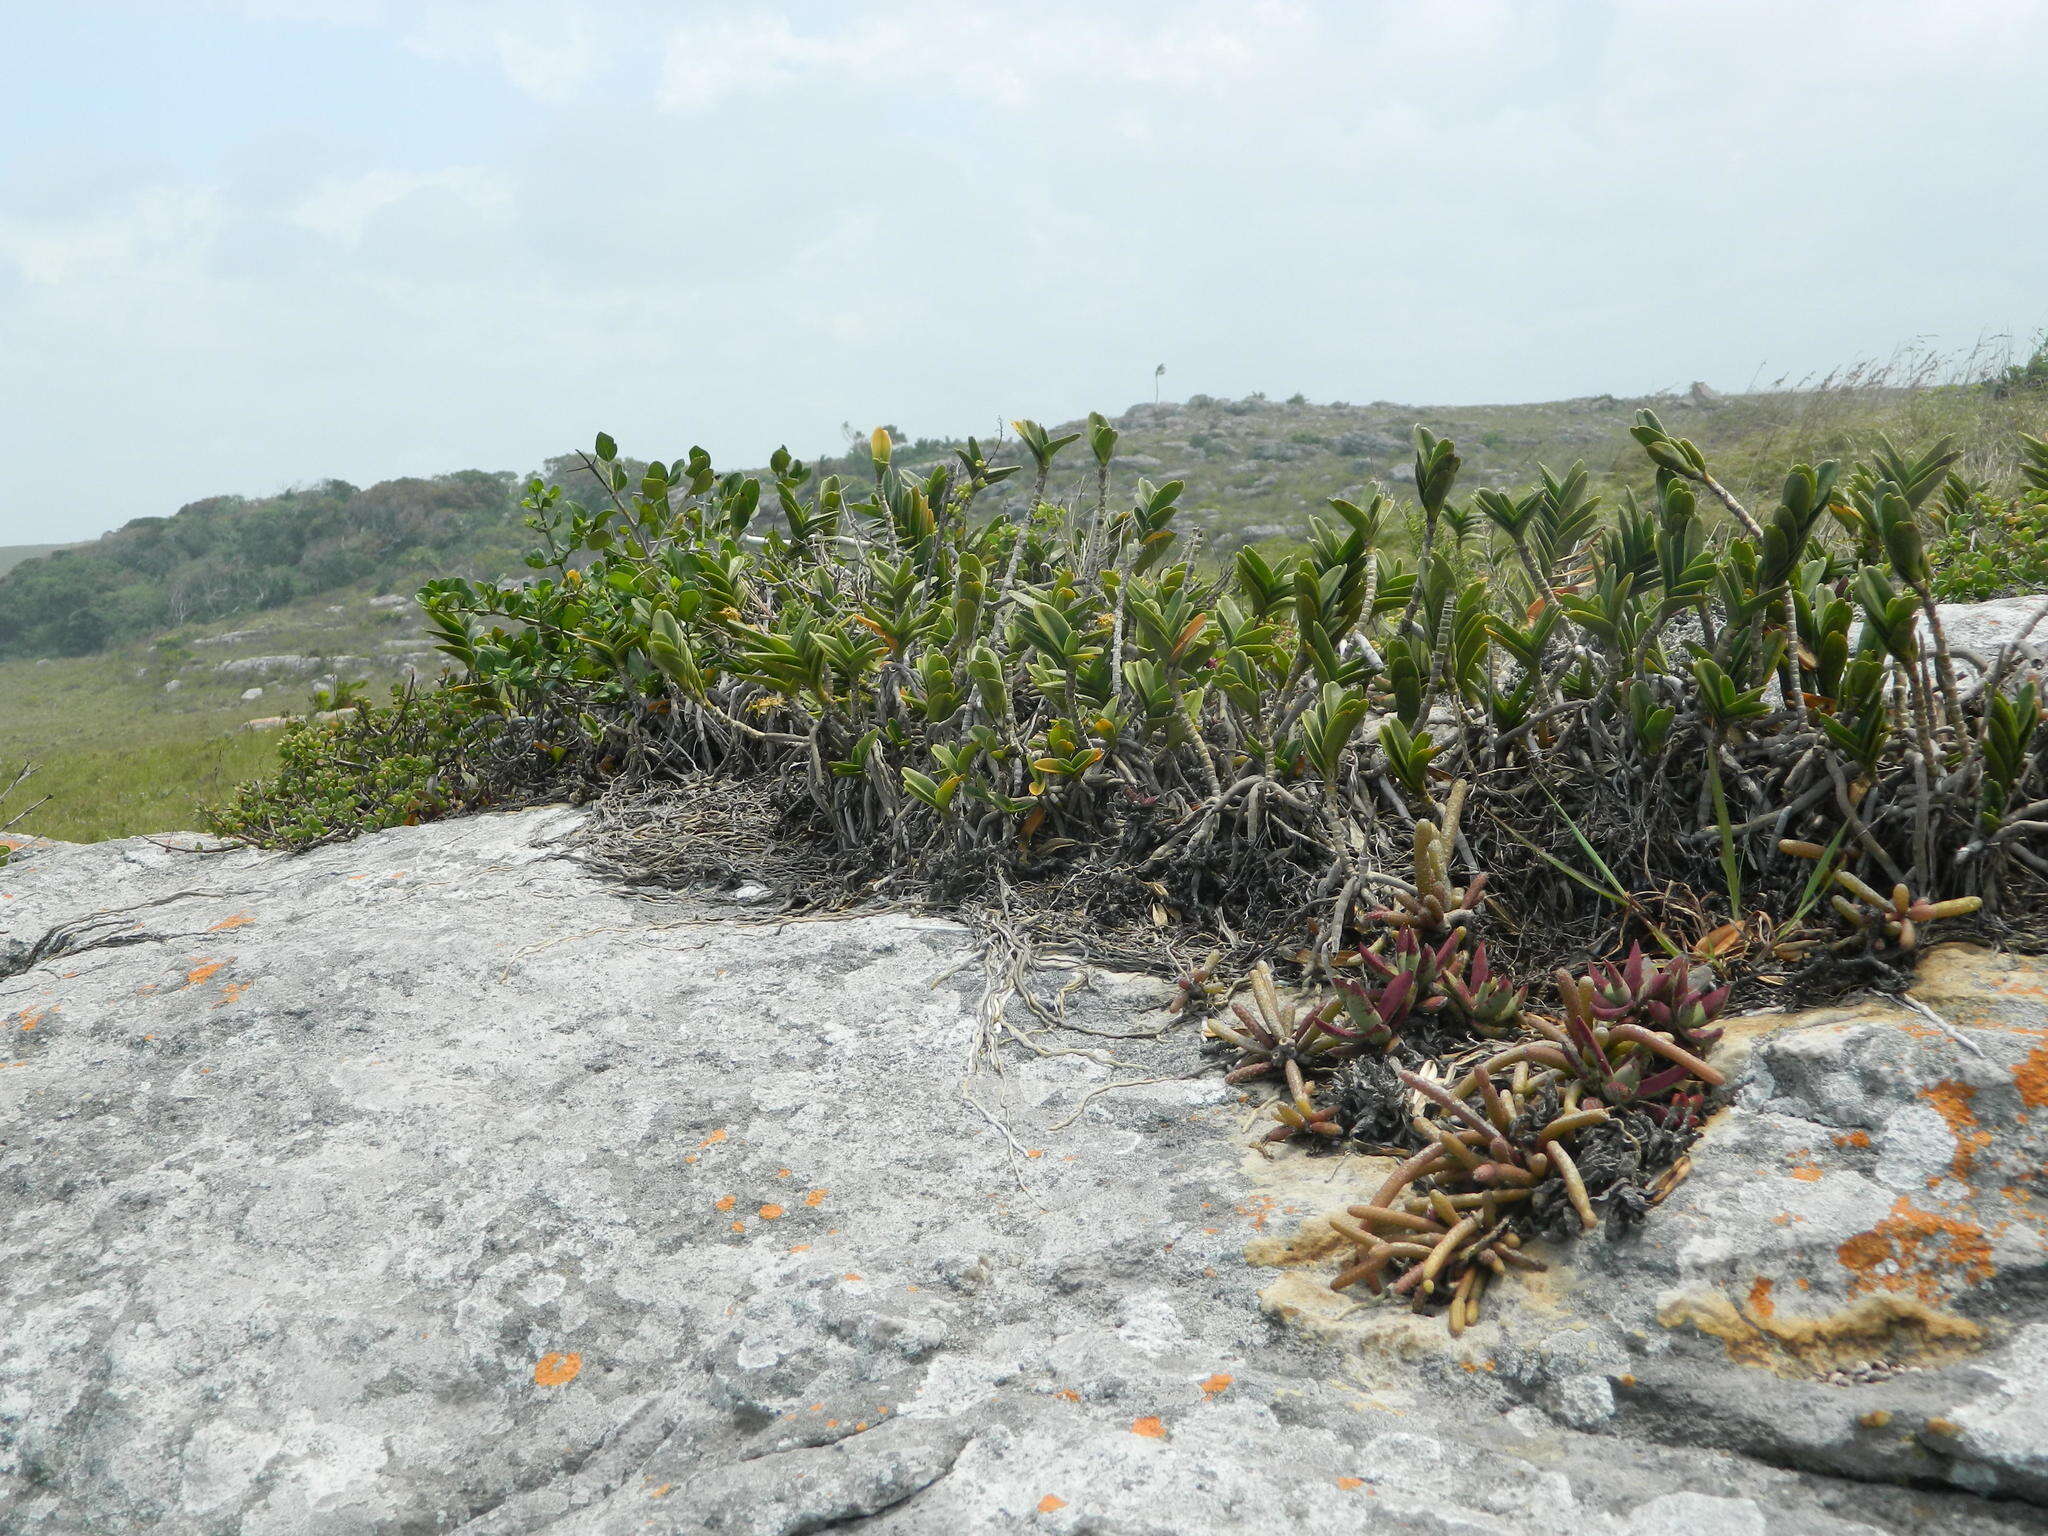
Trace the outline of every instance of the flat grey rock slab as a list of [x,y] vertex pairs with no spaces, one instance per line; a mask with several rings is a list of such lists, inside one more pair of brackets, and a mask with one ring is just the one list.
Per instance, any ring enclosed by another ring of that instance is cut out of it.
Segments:
[[[392,831],[300,856],[192,852],[193,837],[76,846],[30,842],[0,872],[0,934],[27,941],[54,923],[129,904],[151,941],[85,952],[0,983],[0,1530],[34,1536],[111,1532],[215,1533],[1058,1532],[1816,1533],[2037,1531],[2038,1343],[1994,1318],[1909,1410],[1951,1409],[1957,1443],[1892,1473],[1829,1449],[1839,1426],[1809,1404],[1825,1383],[1734,1359],[1722,1338],[1656,1317],[1672,1293],[1743,1287],[1773,1213],[1728,1191],[1781,1149],[1777,1121],[1812,1113],[1836,1061],[1863,1089],[1827,1125],[1921,1101],[1844,1047],[1811,1058],[1751,1053],[1721,1173],[1710,1136],[1693,1176],[1634,1238],[1572,1245],[1551,1285],[1497,1291],[1487,1321],[1453,1345],[1438,1322],[1343,1308],[1321,1281],[1334,1261],[1319,1215],[1370,1192],[1383,1160],[1257,1154],[1248,1114],[1150,980],[1098,974],[1067,1000],[1069,1031],[1013,1014],[1038,1051],[991,1032],[974,945],[957,925],[908,915],[780,923],[740,908],[635,900],[561,856],[575,813],[544,809]],[[1885,1119],[1838,1172],[1889,1192],[1840,1194],[1845,1229],[1941,1150]],[[2022,1310],[2032,1251],[2001,1236],[2007,1307]],[[1761,1404],[1734,1432],[1714,1428],[1732,1380]],[[1821,1424],[1804,1445],[1775,1421]],[[1929,1310],[1964,1306],[1936,1284]]]

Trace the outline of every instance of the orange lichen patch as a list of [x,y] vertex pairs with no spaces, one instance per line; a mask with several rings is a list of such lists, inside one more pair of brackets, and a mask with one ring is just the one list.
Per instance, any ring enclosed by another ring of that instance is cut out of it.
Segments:
[[1213,1398],[1230,1388],[1234,1381],[1234,1376],[1220,1372],[1211,1375],[1199,1384],[1206,1397]]
[[698,1149],[702,1150],[726,1141],[728,1137],[727,1129],[721,1127],[712,1131],[708,1136],[698,1143]]
[[846,1272],[842,1277],[844,1281],[853,1282],[860,1282],[864,1280],[864,1276],[857,1272]]
[[2013,1080],[2019,1091],[2023,1102],[2029,1108],[2038,1108],[2048,1104],[2048,1043],[2035,1048],[2013,1073]]
[[1253,1227],[1263,1232],[1268,1218],[1279,1202],[1272,1196],[1259,1196],[1247,1203],[1239,1205],[1235,1208],[1238,1214],[1251,1218]]
[[533,1379],[537,1385],[554,1386],[564,1385],[574,1380],[581,1370],[583,1362],[580,1352],[548,1353],[534,1366]]
[[729,1229],[735,1233],[744,1233],[745,1229],[744,1221],[736,1220],[729,1224]]
[[1868,1133],[1860,1129],[1836,1135],[1832,1138],[1835,1146],[1841,1148],[1867,1149],[1872,1144]]
[[22,1033],[32,1032],[60,1010],[53,1005],[39,1010],[35,1009],[24,1009],[13,1015],[10,1021],[16,1025]]
[[778,1219],[785,1214],[783,1206],[772,1203],[765,1203],[759,1207],[758,1215],[764,1220],[773,1220]]
[[1988,1241],[1981,1226],[1914,1208],[1903,1195],[1897,1199],[1889,1216],[1874,1228],[1844,1241],[1837,1249],[1838,1261],[1854,1275],[1849,1292],[1853,1297],[1879,1291],[1912,1292],[1926,1303],[1959,1282],[1967,1288],[1979,1285],[1996,1273]]
[[788,1251],[792,1254],[808,1252],[811,1248],[811,1244],[800,1244],[792,1246]]
[[185,985],[192,986],[204,983],[224,968],[230,961],[203,961],[186,972]]
[[1161,1419],[1156,1416],[1142,1416],[1132,1422],[1130,1432],[1140,1437],[1162,1440],[1166,1438],[1166,1429]]
[[806,1192],[803,1198],[803,1203],[808,1207],[814,1208],[822,1205],[828,1194],[828,1190],[824,1188],[816,1188]]
[[649,1492],[650,1499],[659,1499],[668,1495],[673,1489],[674,1484],[663,1484]]
[[248,913],[236,913],[211,925],[207,931],[212,932],[229,930],[249,925],[254,920]]
[[1805,1182],[1818,1182],[1823,1176],[1823,1169],[1812,1160],[1810,1153],[1803,1149],[1791,1156],[1792,1166],[1789,1171],[1792,1178]]
[[213,1006],[217,1008],[227,1006],[236,1002],[248,991],[252,983],[248,982],[229,982],[223,984],[220,997]]
[[1946,1080],[1920,1090],[1918,1095],[1941,1114],[1957,1143],[1951,1166],[1952,1175],[1959,1180],[1967,1180],[1972,1172],[1975,1156],[1992,1142],[1991,1132],[1980,1128],[1971,1103],[1978,1091],[1975,1086],[1953,1080]]
[[1338,1488],[1345,1491],[1354,1491],[1365,1486],[1365,1480],[1354,1476],[1340,1476],[1335,1479],[1335,1483]]
[[728,1212],[735,1208],[736,1202],[736,1196],[729,1194],[717,1198],[714,1202],[714,1209],[723,1212]]
[[1053,1394],[1056,1398],[1072,1403],[1080,1403],[1082,1399],[1078,1391],[1069,1388],[1060,1389]]
[[1052,1494],[1047,1494],[1036,1505],[1037,1512],[1044,1514],[1049,1514],[1066,1507],[1068,1502]]
[[1657,1313],[1659,1323],[1669,1329],[1688,1327],[1721,1341],[1733,1362],[1790,1377],[1810,1377],[1873,1364],[1924,1366],[1960,1356],[1980,1344],[1983,1331],[1974,1323],[1938,1309],[1917,1298],[1886,1293],[1869,1295],[1834,1313],[1811,1317],[1790,1317],[1753,1306],[1746,1317],[1723,1292],[1688,1292],[1663,1304]]
[[1774,1315],[1775,1305],[1772,1300],[1773,1280],[1759,1275],[1753,1282],[1748,1295],[1748,1308],[1751,1316],[1761,1321],[1769,1321]]
[[793,1176],[792,1170],[785,1168],[777,1170],[776,1178],[781,1179],[787,1179]]
[[1034,1159],[1042,1158],[1045,1154],[1043,1149],[1028,1149],[1025,1154],[1027,1158]]

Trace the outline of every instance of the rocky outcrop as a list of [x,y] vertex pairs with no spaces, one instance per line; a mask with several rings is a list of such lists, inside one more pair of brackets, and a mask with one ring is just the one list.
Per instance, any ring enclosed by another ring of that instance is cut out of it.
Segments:
[[362,664],[363,658],[348,656],[323,657],[300,655],[271,655],[230,659],[216,664],[213,670],[228,677],[290,677],[332,673],[341,669]]
[[1322,1283],[1337,1260],[1319,1215],[1371,1190],[1383,1160],[1256,1153],[1238,1091],[1224,1087],[1153,982],[1098,974],[1067,998],[1065,1031],[988,1020],[974,947],[955,925],[903,915],[783,923],[747,905],[652,902],[601,884],[560,855],[571,812],[540,810],[392,831],[291,859],[170,839],[25,847],[0,873],[0,930],[19,940],[111,906],[141,928],[0,980],[0,1529],[12,1532],[472,1533],[1373,1530],[1408,1532],[1996,1532],[2043,1529],[2040,1175],[2048,973],[2023,962],[1940,955],[1920,992],[1934,1018],[1887,1002],[1731,1030],[1736,1089],[1673,1195],[1642,1226],[1551,1249],[1552,1272],[1490,1294],[1487,1320],[1452,1342],[1439,1322],[1345,1303]]

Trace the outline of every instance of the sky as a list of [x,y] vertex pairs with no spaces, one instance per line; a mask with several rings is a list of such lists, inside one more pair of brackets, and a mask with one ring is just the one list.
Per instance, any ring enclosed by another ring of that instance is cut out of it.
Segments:
[[71,540],[208,495],[477,467],[522,470],[608,429],[628,452],[673,457],[701,442],[723,466],[838,449],[845,424],[986,437],[1020,414],[1053,421],[1150,398],[1157,364],[1167,396],[1306,393],[1310,398],[1469,404],[1799,377],[1914,345],[1955,349],[2048,326],[2047,0],[1247,0],[642,4],[627,0],[0,1],[0,452],[0,544]]

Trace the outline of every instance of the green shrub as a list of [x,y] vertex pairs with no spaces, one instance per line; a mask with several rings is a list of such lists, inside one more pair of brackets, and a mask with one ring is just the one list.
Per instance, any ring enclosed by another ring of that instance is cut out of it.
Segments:
[[391,704],[375,708],[360,699],[346,717],[337,720],[295,719],[283,729],[277,776],[239,786],[226,804],[206,811],[210,831],[270,848],[302,849],[375,830],[433,819],[476,800],[480,782],[467,765],[470,754],[491,735],[465,696],[443,688],[417,695],[397,694]]
[[[421,597],[470,706],[529,733],[565,774],[621,765],[652,778],[770,782],[845,874],[938,885],[1063,877],[1082,907],[1113,913],[1224,911],[1270,933],[1309,916],[1336,945],[1363,889],[1398,883],[1409,828],[1469,784],[1458,856],[1495,876],[1494,901],[1563,933],[1626,930],[1678,948],[1669,928],[1798,909],[1811,873],[1779,841],[1827,845],[1831,860],[1914,899],[1987,896],[2039,880],[2030,824],[2007,814],[2042,792],[2040,752],[2017,747],[1995,772],[1985,756],[1984,692],[1963,693],[1946,650],[1915,628],[1935,599],[1930,499],[1957,456],[1946,440],[1911,458],[1885,440],[1863,465],[1793,466],[1776,507],[1753,513],[1726,490],[1698,450],[1644,411],[1634,431],[1657,471],[1652,495],[1602,508],[1582,467],[1523,491],[1452,500],[1461,465],[1453,444],[1417,429],[1413,505],[1334,499],[1299,556],[1274,560],[1247,548],[1221,573],[1192,560],[1175,525],[1184,487],[1140,481],[1129,505],[1110,506],[1106,482],[1118,435],[1101,417],[1062,440],[1021,422],[1038,512],[1020,523],[977,516],[981,491],[1011,474],[969,440],[956,465],[905,475],[883,431],[870,440],[871,484],[825,477],[779,450],[767,480],[717,472],[702,450],[633,475],[603,435],[586,463],[609,499],[590,508],[535,480],[524,501],[541,542],[525,584],[430,583]],[[1043,500],[1052,459],[1083,438],[1095,491],[1072,506]]]
[[1934,521],[1937,536],[1928,553],[1935,570],[1933,588],[1942,601],[1974,601],[2048,590],[2048,443],[2021,433],[2023,490],[2011,498],[2002,498],[1951,473],[1944,482]]

